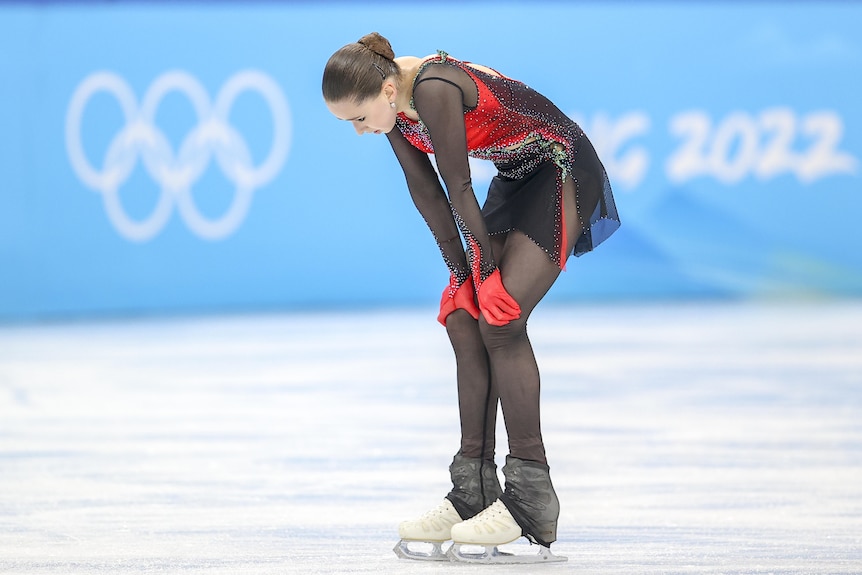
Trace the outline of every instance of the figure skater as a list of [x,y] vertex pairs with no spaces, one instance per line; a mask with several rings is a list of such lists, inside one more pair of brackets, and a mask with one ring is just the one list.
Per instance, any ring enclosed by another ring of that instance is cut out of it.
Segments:
[[[326,64],[321,85],[326,106],[335,117],[351,123],[358,134],[385,134],[405,174],[411,198],[431,230],[451,277],[442,295],[438,321],[445,326],[455,355],[461,431],[460,447],[450,466],[452,489],[437,508],[398,527],[401,540],[394,550],[402,557],[510,562],[565,560],[549,552],[550,544],[556,540],[559,503],[551,482],[540,426],[540,374],[526,330],[527,318],[558,277],[569,256],[589,252],[619,228],[619,219],[605,169],[582,129],[539,92],[488,67],[455,59],[442,51],[428,57],[395,56],[389,41],[374,32],[336,51]],[[472,188],[468,157],[491,160],[498,171],[481,209]],[[500,485],[494,460],[497,401],[501,404],[510,449],[504,467],[505,491]],[[542,547],[536,557],[502,555],[496,547],[523,537]],[[414,552],[408,544],[416,540],[433,543],[431,553]],[[485,553],[475,555],[461,551],[461,545],[485,545]],[[441,544],[451,539],[453,544],[444,556]],[[434,154],[437,172],[428,155]]]

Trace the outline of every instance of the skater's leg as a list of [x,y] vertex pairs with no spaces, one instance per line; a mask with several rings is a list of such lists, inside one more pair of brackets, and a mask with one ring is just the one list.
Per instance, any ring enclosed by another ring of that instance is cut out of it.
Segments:
[[[457,310],[447,317],[446,328],[456,359],[456,370],[461,430],[461,443],[460,454],[466,457],[479,458],[489,461],[494,461],[496,420],[498,405],[498,393],[492,381],[489,360],[478,322],[464,310]],[[491,241],[492,250],[497,258],[501,255],[506,239],[506,234],[493,235]]]
[[[399,527],[400,540],[394,551],[401,557],[428,560],[445,558],[440,548],[441,543],[451,538],[451,528],[463,520],[473,517],[502,495],[494,459],[494,436],[498,399],[491,382],[489,362],[477,321],[464,310],[456,310],[446,318],[446,329],[456,357],[456,369],[462,433],[461,448],[454,458],[449,468],[453,487],[441,504],[416,519],[402,522]],[[433,544],[433,550],[429,553],[411,550],[409,543],[417,540]]]
[[[509,441],[510,453],[503,471],[506,478],[506,489],[500,500],[472,519],[453,526],[452,537],[456,544],[450,552],[458,554],[461,543],[478,543],[491,546],[507,543],[523,535],[546,548],[556,539],[559,504],[551,482],[542,440],[539,411],[539,373],[526,330],[527,322],[531,313],[559,276],[559,269],[535,243],[521,232],[511,232],[498,262],[506,290],[519,302],[522,316],[504,326],[492,326],[480,318],[480,328],[491,365],[491,372],[501,400]],[[569,251],[581,232],[580,221],[574,208],[575,187],[571,178],[564,186],[564,192],[568,247]]]
[[[501,402],[509,441],[510,454],[521,459],[547,463],[541,434],[539,402],[540,382],[539,371],[526,329],[529,316],[559,276],[560,270],[540,247],[520,231],[512,231],[508,236],[497,260],[506,289],[520,305],[521,317],[503,326],[492,326],[480,317],[479,325],[483,341],[489,357],[492,377]],[[582,230],[575,203],[575,181],[569,177],[563,185],[566,220],[567,254],[578,239]]]
[[559,275],[559,269],[536,244],[522,233],[516,231],[510,233],[503,255],[499,262],[503,282],[507,290],[520,305],[521,316],[503,326],[489,325],[482,316],[479,321],[483,342],[488,354],[492,376],[501,402],[509,443],[509,452],[517,457],[542,462],[546,462],[540,427],[539,402],[540,380],[539,372],[526,329],[527,322],[532,311]]
[[482,458],[490,461],[494,461],[495,445],[495,434],[498,397],[491,380],[489,360],[479,328],[478,322],[464,310],[457,310],[448,316],[446,323],[447,332],[455,355],[459,411],[461,427],[461,442],[460,453],[466,457]]

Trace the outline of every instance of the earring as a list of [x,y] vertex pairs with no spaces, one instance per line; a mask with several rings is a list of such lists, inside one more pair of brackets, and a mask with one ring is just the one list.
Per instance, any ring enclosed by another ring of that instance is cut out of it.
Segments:
[[395,108],[396,107],[396,103],[394,102],[390,102],[390,106],[391,108]]

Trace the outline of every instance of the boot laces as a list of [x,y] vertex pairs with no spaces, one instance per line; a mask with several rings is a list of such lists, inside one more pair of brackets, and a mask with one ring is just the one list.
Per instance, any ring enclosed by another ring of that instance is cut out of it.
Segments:
[[498,518],[501,516],[509,514],[509,512],[504,503],[498,498],[494,503],[489,506],[479,513],[475,518],[477,520],[493,520]]
[[432,520],[443,516],[448,514],[449,512],[446,499],[436,507],[424,513],[419,519],[420,521],[425,520]]

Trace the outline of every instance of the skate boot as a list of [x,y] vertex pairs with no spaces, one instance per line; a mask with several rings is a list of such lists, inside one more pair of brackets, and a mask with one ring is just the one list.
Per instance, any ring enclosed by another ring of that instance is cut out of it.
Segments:
[[399,557],[412,559],[449,561],[449,558],[442,552],[442,544],[451,538],[451,530],[454,525],[477,514],[489,503],[497,499],[502,493],[496,471],[496,466],[493,462],[476,458],[465,458],[458,453],[449,467],[453,488],[440,505],[415,520],[402,522],[399,526],[399,542],[393,550]]
[[[499,500],[472,519],[454,525],[451,530],[453,544],[447,553],[450,558],[457,561],[489,563],[530,563],[567,561],[566,557],[553,555],[548,547],[556,540],[557,521],[559,514],[559,503],[551,482],[547,465],[508,456],[503,472],[506,479],[506,490]],[[514,541],[522,536],[541,547],[538,554],[515,554],[500,552],[497,547]],[[482,546],[485,550],[478,553],[466,551],[463,546]]]

